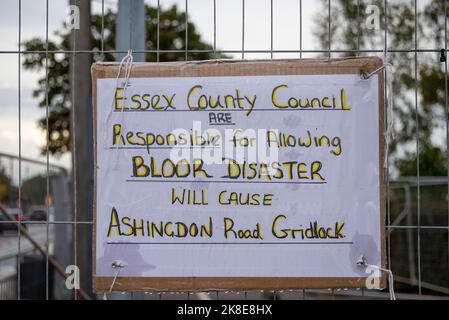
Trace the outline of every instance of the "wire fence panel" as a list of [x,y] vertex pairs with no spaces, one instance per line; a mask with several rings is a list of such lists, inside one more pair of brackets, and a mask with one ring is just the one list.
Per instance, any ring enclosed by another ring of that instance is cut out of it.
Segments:
[[[169,2],[154,0],[145,3],[145,50],[133,50],[146,60],[155,62],[211,59],[296,58],[331,58],[374,55],[388,59],[393,65],[393,72],[385,73],[393,82],[395,135],[388,159],[386,205],[387,265],[394,273],[397,297],[405,299],[449,298],[449,199],[448,161],[449,145],[447,45],[447,0],[424,1],[350,0],[324,0],[320,2],[300,0],[233,1],[217,0],[182,0]],[[67,4],[76,7],[80,16],[80,28],[67,29],[67,16],[57,18],[66,22],[59,37],[50,33],[53,1],[46,0],[38,2],[46,16],[38,22],[44,33],[39,40],[31,40],[23,31],[31,1],[19,0],[10,2],[4,11],[17,13],[16,48],[0,46],[0,63],[4,66],[16,59],[15,109],[16,141],[14,154],[5,152],[0,144],[0,201],[2,212],[15,219],[11,221],[0,216],[0,299],[64,299],[97,298],[91,288],[91,238],[93,222],[91,208],[93,171],[84,164],[92,162],[92,135],[91,100],[84,99],[91,89],[90,82],[82,79],[82,72],[89,74],[92,61],[111,60],[128,51],[116,49],[114,28],[118,2],[110,0],[74,0]],[[299,299],[387,299],[389,292],[358,289],[303,289],[296,290],[260,292],[149,292],[115,293],[109,296],[114,299]],[[39,86],[32,102],[41,104],[42,117],[39,126],[45,130],[43,156],[38,160],[26,157],[28,128],[27,114],[24,110],[30,86]],[[72,279],[66,266],[80,266],[81,290],[70,286]],[[72,155],[72,165],[60,166],[51,163],[58,152]],[[38,70],[32,81],[27,74],[30,70]],[[208,34],[207,40],[202,40],[200,32]],[[134,38],[130,26],[129,39]]]

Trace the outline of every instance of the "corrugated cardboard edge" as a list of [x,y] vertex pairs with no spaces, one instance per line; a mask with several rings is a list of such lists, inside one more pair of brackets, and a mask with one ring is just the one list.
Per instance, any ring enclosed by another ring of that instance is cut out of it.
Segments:
[[[249,60],[211,60],[195,62],[134,63],[130,77],[187,77],[232,76],[279,75],[355,74],[370,73],[384,64],[379,57],[361,57],[324,60],[316,59]],[[356,288],[365,287],[366,277],[348,277],[344,278],[324,277],[289,278],[283,277],[118,277],[112,290],[116,291],[187,291],[254,290],[270,290],[316,288]],[[116,78],[120,64],[112,62],[93,63],[91,70],[92,74],[94,147],[94,168],[93,239],[92,247],[93,253],[93,290],[102,292],[108,291],[113,281],[113,277],[96,277],[96,170],[97,157],[96,108],[96,80],[102,78]],[[380,213],[381,255],[382,267],[386,266],[385,207],[385,171],[383,167],[385,154],[384,125],[384,81],[383,72],[379,72],[379,162],[380,184]],[[386,288],[386,275],[382,274],[380,284],[382,288]]]

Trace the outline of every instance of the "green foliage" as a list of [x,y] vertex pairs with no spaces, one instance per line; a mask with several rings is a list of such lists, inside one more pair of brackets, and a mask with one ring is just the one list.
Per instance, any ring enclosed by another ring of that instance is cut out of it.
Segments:
[[45,203],[46,191],[47,179],[45,175],[36,175],[22,182],[22,190],[23,196],[30,204],[37,205],[44,205]]
[[[45,54],[45,39],[34,38],[22,44],[25,51],[39,51],[35,53],[26,53],[23,64],[24,68],[29,70],[42,71],[48,66],[48,104],[49,108],[48,135],[49,150],[52,154],[59,155],[71,150],[70,120],[71,100],[70,61],[72,53]],[[160,11],[159,50],[186,50],[185,31],[185,13],[178,10],[175,5],[168,9]],[[108,52],[101,54],[102,46],[102,21],[104,25],[103,32],[104,36],[103,47],[104,51],[115,51],[115,33],[116,17],[115,13],[109,11],[104,14],[103,21],[101,15],[91,15],[91,40],[94,60],[115,61],[114,55]],[[157,50],[157,8],[146,5],[146,19],[147,33],[146,46],[148,50]],[[212,46],[204,42],[193,23],[188,22],[188,50],[212,50]],[[70,43],[70,31],[65,30],[57,34],[59,41],[48,41],[48,51],[66,51],[71,50]],[[38,86],[33,92],[33,96],[39,99],[39,107],[47,107],[47,84],[46,77],[44,76],[38,80]],[[185,60],[185,52],[160,52],[158,61],[176,61]],[[215,58],[224,58],[224,55],[213,55],[208,52],[188,53],[188,59],[201,60]],[[146,61],[157,61],[158,57],[156,53],[146,54]],[[45,117],[38,122],[41,128],[47,131],[47,122]]]
[[0,203],[10,205],[14,205],[15,200],[17,199],[18,191],[17,187],[14,186],[11,181],[10,177],[8,176],[4,167],[0,166]]
[[[447,156],[440,148],[426,144],[424,147],[424,149],[420,150],[419,157],[419,170],[420,168],[419,176],[447,176],[447,167],[446,162]],[[396,165],[401,175],[406,176],[417,176],[417,170],[418,166],[417,159],[416,155],[411,153],[406,153],[405,158],[396,160]]]

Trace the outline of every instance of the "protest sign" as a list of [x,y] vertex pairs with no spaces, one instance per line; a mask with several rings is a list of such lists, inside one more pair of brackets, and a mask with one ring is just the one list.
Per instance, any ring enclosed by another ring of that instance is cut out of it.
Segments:
[[168,63],[135,63],[126,87],[123,73],[117,82],[118,63],[98,63],[93,65],[95,176],[94,217],[94,288],[100,291],[108,290],[116,273],[111,263],[119,259],[124,264],[113,290],[234,290],[347,287],[363,287],[368,276],[356,263],[362,254],[370,264],[383,266],[385,261],[384,222],[384,104],[382,71],[365,80],[361,75],[375,70],[383,64],[379,58],[325,60],[219,61]]

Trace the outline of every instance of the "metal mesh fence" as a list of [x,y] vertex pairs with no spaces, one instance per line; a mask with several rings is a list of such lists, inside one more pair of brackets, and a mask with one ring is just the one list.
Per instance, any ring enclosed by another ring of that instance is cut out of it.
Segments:
[[[412,112],[405,114],[395,111],[395,120],[403,131],[402,123],[412,122],[416,125],[410,129],[412,139],[406,143],[406,152],[411,153],[414,174],[406,175],[399,173],[395,157],[390,155],[387,186],[387,219],[386,224],[388,265],[395,276],[395,287],[398,299],[449,298],[449,252],[448,177],[447,173],[449,134],[447,87],[447,62],[444,58],[447,52],[447,1],[434,1],[442,6],[436,17],[441,26],[437,44],[423,41],[418,37],[423,13],[432,1],[404,1],[400,3],[409,7],[410,34],[400,42],[392,35],[399,26],[397,19],[393,19],[396,1],[325,0],[320,3],[321,30],[309,24],[317,22],[310,18],[312,1],[300,0],[289,1],[284,9],[297,18],[283,20],[279,14],[280,0],[261,1],[239,0],[226,5],[233,6],[232,21],[223,15],[224,0],[186,0],[177,2],[183,20],[178,20],[177,31],[183,41],[179,46],[167,46],[162,36],[165,25],[163,1],[157,0],[146,3],[152,9],[146,19],[153,34],[148,37],[146,50],[134,50],[135,54],[143,53],[147,61],[192,60],[211,58],[248,59],[252,58],[311,57],[330,58],[365,55],[392,55],[395,60],[410,66],[411,73],[406,77],[393,73],[394,83],[400,87],[403,83],[410,82],[406,93],[394,92],[396,96],[406,99],[411,106]],[[87,254],[80,252],[80,241],[85,241],[84,235],[92,233],[92,219],[79,210],[77,199],[79,173],[86,170],[75,160],[80,139],[90,138],[77,129],[76,114],[87,102],[78,100],[75,83],[79,69],[90,69],[80,58],[88,56],[90,60],[106,60],[127,50],[111,49],[111,32],[106,26],[111,18],[107,7],[117,5],[112,1],[98,0],[91,3],[96,8],[97,30],[89,46],[77,42],[76,29],[72,30],[67,47],[50,46],[49,17],[52,2],[47,0],[42,3],[45,7],[43,47],[26,48],[20,44],[17,50],[0,50],[0,59],[13,57],[17,58],[17,108],[18,142],[16,155],[0,154],[0,184],[1,204],[14,221],[0,220],[0,299],[42,298],[47,299],[76,299],[80,296],[65,288],[64,270],[67,265],[78,264],[79,257]],[[55,84],[50,82],[54,59],[61,56],[68,64],[61,74],[69,80],[69,96],[72,121],[71,149],[74,160],[71,175],[63,168],[50,164],[51,147],[48,141],[44,149],[45,161],[41,162],[23,157],[23,146],[22,67],[29,57],[40,57],[44,73],[41,88],[45,113],[43,122],[48,130],[52,115],[50,90]],[[169,293],[146,292],[115,294],[114,298],[165,299],[229,299],[303,299],[388,298],[388,292],[360,289],[305,289],[274,292],[247,292]],[[439,135],[445,168],[437,176],[427,175],[421,155],[433,142],[420,139],[428,123],[420,122],[427,94],[440,94],[439,105],[444,112],[429,125],[441,127]],[[203,18],[208,21],[207,31],[211,40],[210,46],[195,47],[189,35],[193,32],[190,17],[192,4],[204,7]],[[371,43],[364,38],[365,9],[374,3],[380,11],[380,29],[373,37],[376,41]],[[430,84],[426,92],[418,83],[425,75],[418,65],[433,61],[440,82]],[[265,48],[258,48],[253,41],[258,31],[252,11],[256,7],[263,7]],[[7,2],[18,14],[17,43],[22,44],[22,20],[23,0]],[[239,48],[221,48],[219,41],[227,24],[232,24],[233,44]],[[339,19],[348,18],[348,12],[343,12],[341,4],[350,5],[352,28],[341,28]],[[310,39],[310,31],[321,31],[320,40],[306,46],[305,39]],[[341,34],[352,30],[353,47],[343,40]],[[82,283],[82,289],[91,292],[88,281]],[[287,41],[278,41],[279,34],[286,34]],[[295,28],[295,38],[287,36]],[[82,0],[70,2],[78,6]]]

